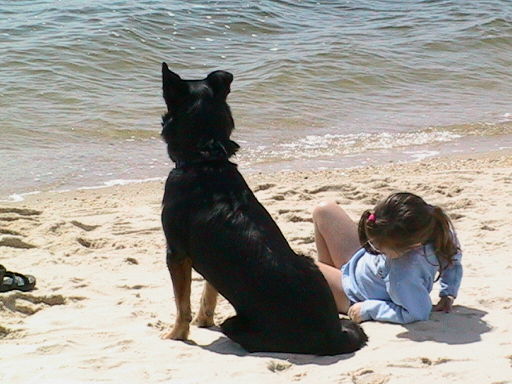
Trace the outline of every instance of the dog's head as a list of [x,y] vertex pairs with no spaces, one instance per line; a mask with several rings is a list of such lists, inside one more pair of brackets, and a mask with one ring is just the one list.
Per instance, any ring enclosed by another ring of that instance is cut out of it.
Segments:
[[224,71],[216,71],[209,74],[204,80],[182,80],[178,74],[171,71],[165,62],[162,65],[163,95],[168,111],[163,117],[163,127],[161,135],[168,145],[168,152],[171,159],[175,162],[203,161],[225,159],[233,155],[239,149],[239,145],[229,139],[234,127],[234,122],[226,99],[230,91],[230,85],[233,79],[233,75]]

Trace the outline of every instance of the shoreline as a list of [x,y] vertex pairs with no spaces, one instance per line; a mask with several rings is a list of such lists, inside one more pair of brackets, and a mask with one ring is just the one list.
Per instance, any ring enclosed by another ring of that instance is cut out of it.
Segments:
[[[507,240],[512,230],[512,156],[507,152],[454,156],[409,163],[387,163],[383,165],[349,169],[246,174],[240,169],[259,200],[274,218],[295,251],[315,258],[314,230],[311,217],[312,209],[323,200],[336,200],[356,220],[362,212],[393,191],[406,190],[422,195],[429,203],[442,206],[453,220],[463,249],[464,278],[452,314],[433,313],[428,321],[402,325],[367,322],[362,325],[369,337],[368,345],[354,354],[326,357],[268,353],[248,354],[221,334],[217,328],[203,329],[191,326],[190,341],[186,343],[159,339],[159,335],[171,325],[176,315],[170,278],[165,263],[165,243],[160,223],[160,206],[164,181],[114,186],[97,189],[33,195],[21,202],[0,203],[0,262],[9,270],[35,275],[38,289],[28,293],[12,292],[0,293],[0,339],[2,343],[1,375],[5,382],[42,383],[169,383],[247,383],[362,384],[404,383],[428,384],[432,381],[458,383],[511,383],[512,343],[509,330],[512,290],[508,275],[512,268]],[[203,279],[194,272],[192,287],[192,309],[197,311]],[[214,318],[217,325],[233,313],[231,306],[221,298]],[[436,301],[437,284],[431,296]]]
[[[342,167],[330,167],[320,166],[317,168],[297,170],[289,169],[272,170],[271,172],[267,172],[238,165],[238,168],[243,175],[249,178],[257,174],[285,174],[291,172],[302,172],[306,173],[310,172],[335,171],[383,167],[391,164],[398,165],[414,164],[424,162],[450,161],[451,160],[477,158],[477,159],[488,158],[494,158],[502,156],[512,156],[512,148],[504,148],[504,149],[489,151],[469,153],[470,152],[458,153],[453,153],[442,155],[429,156],[425,158],[421,158],[414,160],[405,161],[397,160],[390,160],[386,161],[382,164],[364,164],[356,166]],[[167,173],[165,176],[145,178],[143,179],[113,179],[97,184],[72,188],[64,188],[61,190],[54,190],[44,191],[38,190],[26,192],[14,193],[7,196],[0,196],[0,204],[20,203],[28,199],[32,196],[41,194],[66,193],[84,190],[95,190],[109,188],[114,186],[138,184],[165,181],[167,177]],[[237,159],[233,157],[232,161],[237,164]],[[174,167],[172,161],[169,171]]]

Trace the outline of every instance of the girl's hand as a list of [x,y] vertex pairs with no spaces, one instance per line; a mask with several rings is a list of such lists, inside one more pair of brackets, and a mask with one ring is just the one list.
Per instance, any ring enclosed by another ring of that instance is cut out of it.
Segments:
[[360,314],[363,302],[359,302],[354,304],[349,308],[348,313],[347,313],[351,320],[352,320],[357,323],[360,323],[364,320],[361,318],[361,314]]
[[439,301],[434,307],[434,311],[443,311],[447,313],[451,312],[453,306],[454,298],[453,296],[442,296]]

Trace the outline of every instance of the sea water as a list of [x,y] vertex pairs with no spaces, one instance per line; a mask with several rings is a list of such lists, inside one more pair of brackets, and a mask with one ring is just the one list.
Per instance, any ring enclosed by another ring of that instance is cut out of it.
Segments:
[[162,1],[0,0],[0,199],[29,192],[90,187],[115,182],[164,178],[172,167],[160,136],[160,119],[165,110],[161,94],[161,61],[186,79],[198,79],[219,68],[235,75],[229,99],[236,125],[233,137],[242,147],[235,159],[243,172],[351,167],[393,161],[412,161],[442,154],[498,150],[512,147],[512,0],[463,0],[245,1]]

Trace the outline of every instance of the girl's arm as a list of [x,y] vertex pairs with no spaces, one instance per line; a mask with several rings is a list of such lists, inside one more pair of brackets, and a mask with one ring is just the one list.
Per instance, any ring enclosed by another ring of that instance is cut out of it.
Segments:
[[439,302],[433,307],[434,311],[438,311],[451,312],[454,300],[457,296],[463,274],[463,268],[461,262],[462,253],[460,252],[454,256],[452,264],[446,267],[443,271],[440,281],[441,289],[439,294],[440,298]]
[[417,321],[428,320],[432,308],[432,304],[425,280],[429,278],[428,273],[416,265],[412,265],[406,262],[397,262],[390,270],[388,282],[386,284],[386,288],[392,301],[378,300],[367,300],[362,303],[360,310],[360,317],[362,321],[369,320],[373,320],[403,324]]
[[448,266],[444,269],[442,274],[440,280],[441,289],[439,295],[440,297],[451,296],[454,298],[457,297],[458,292],[463,274],[463,268],[461,262],[462,254],[460,251],[454,256],[452,264]]
[[432,303],[427,291],[421,291],[422,286],[412,287],[411,285],[411,289],[419,289],[413,294],[404,294],[399,300],[397,295],[392,299],[399,302],[379,300],[367,300],[363,302],[360,311],[360,317],[362,321],[371,320],[403,324],[419,321],[428,320],[432,307]]

